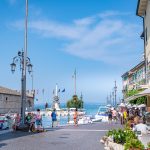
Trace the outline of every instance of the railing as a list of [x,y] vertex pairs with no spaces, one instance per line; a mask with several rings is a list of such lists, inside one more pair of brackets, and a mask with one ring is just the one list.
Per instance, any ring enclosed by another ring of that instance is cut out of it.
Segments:
[[147,70],[147,74],[146,72],[147,76],[147,79],[150,79],[150,70]]

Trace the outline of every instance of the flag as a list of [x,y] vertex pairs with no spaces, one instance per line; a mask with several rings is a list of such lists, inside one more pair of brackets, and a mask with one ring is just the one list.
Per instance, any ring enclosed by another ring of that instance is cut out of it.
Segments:
[[65,92],[65,88],[61,91],[64,92]]
[[43,96],[45,91],[43,88],[42,90]]
[[37,90],[37,96],[39,94],[39,90]]
[[57,91],[60,92],[60,89]]
[[53,95],[55,92],[55,90],[53,90]]

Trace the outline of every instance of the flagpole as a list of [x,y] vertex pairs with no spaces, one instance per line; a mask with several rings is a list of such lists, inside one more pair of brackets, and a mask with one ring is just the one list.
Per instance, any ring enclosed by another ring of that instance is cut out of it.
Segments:
[[74,84],[75,88],[74,86],[75,90],[75,94],[76,96],[76,68],[75,70],[74,77],[75,75],[74,79],[75,78],[74,82],[75,82]]

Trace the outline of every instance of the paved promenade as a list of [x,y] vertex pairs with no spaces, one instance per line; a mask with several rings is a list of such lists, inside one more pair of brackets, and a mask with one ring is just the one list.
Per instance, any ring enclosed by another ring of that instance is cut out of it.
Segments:
[[16,133],[9,132],[1,134],[0,135],[0,150],[104,150],[103,145],[99,142],[101,137],[109,130],[109,129],[121,127],[120,126],[119,124],[111,124],[111,125],[107,123],[94,123],[96,124],[80,125],[77,127],[72,126],[58,127],[54,129],[47,129],[48,131],[47,132],[39,133],[33,133],[35,134],[30,133],[17,131]]

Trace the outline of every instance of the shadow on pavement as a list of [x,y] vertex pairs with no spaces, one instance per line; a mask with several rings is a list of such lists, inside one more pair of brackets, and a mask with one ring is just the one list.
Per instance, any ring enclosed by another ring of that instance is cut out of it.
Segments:
[[1,147],[8,145],[5,143],[0,143],[0,148],[3,148]]
[[58,138],[66,139],[70,137],[61,136],[61,137]]
[[[11,131],[0,135],[0,142],[3,141],[13,139],[22,137],[27,136],[35,135],[38,134],[42,134],[48,132],[54,131],[62,129],[63,128],[46,128],[45,130],[47,131],[41,132],[29,132],[31,133],[23,131],[18,131],[14,132],[12,131],[11,133]],[[0,143],[0,144],[4,144],[2,143]]]

